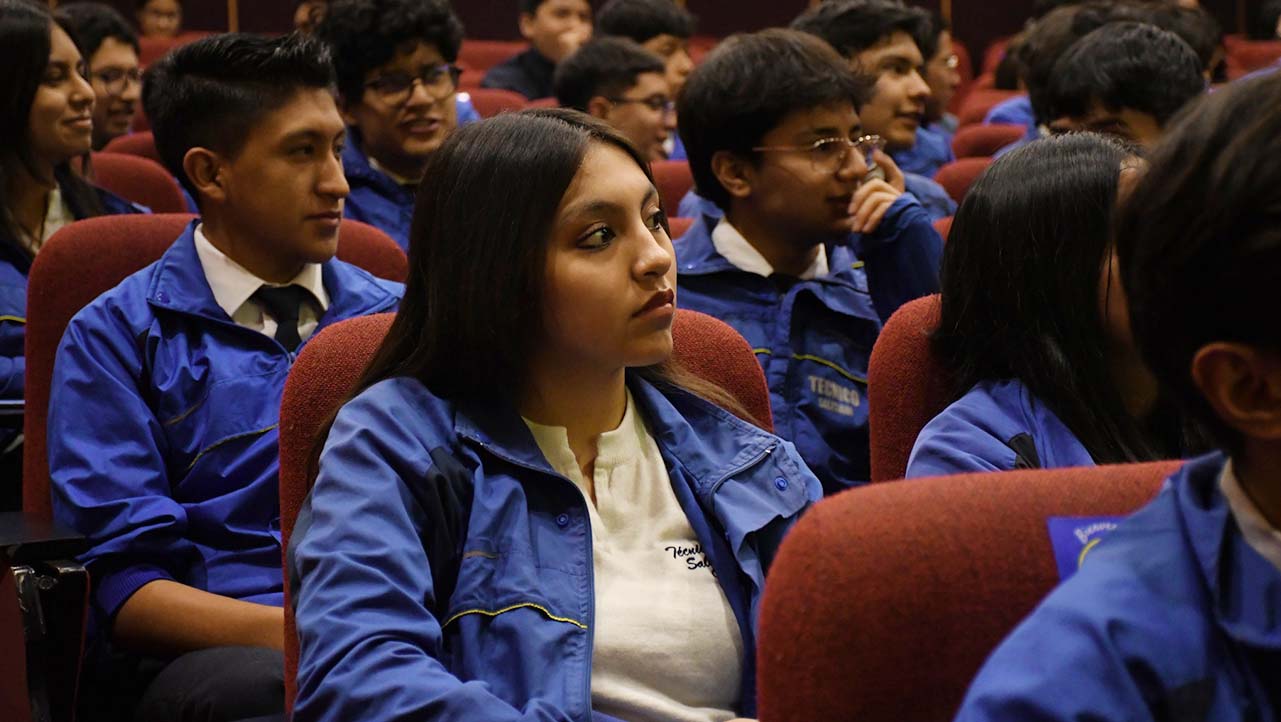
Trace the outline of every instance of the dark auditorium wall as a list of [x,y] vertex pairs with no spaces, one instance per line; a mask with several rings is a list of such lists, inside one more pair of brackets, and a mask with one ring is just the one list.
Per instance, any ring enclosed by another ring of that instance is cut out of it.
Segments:
[[[688,0],[688,6],[700,19],[699,34],[722,36],[738,31],[749,31],[787,23],[807,5],[807,0]],[[978,56],[993,39],[1017,32],[1030,11],[1032,0],[952,0],[954,33]],[[516,0],[454,0],[455,7],[467,28],[469,37],[492,39],[517,39]],[[294,3],[289,0],[239,0],[240,30],[260,32],[282,32],[290,27]],[[186,28],[192,30],[226,30],[228,21],[227,0],[184,0]],[[1201,4],[1214,14],[1227,32],[1239,32],[1238,17],[1242,7],[1254,5],[1259,0],[1201,0]],[[132,18],[134,0],[106,0]],[[915,4],[934,10],[938,10],[940,0],[918,0]],[[603,0],[593,0],[598,7]]]

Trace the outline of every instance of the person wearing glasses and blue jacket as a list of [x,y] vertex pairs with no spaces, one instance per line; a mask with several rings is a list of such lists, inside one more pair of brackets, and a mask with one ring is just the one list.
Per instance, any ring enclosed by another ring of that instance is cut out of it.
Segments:
[[316,36],[330,46],[336,70],[340,106],[349,132],[343,155],[344,170],[351,188],[344,216],[375,226],[393,238],[407,252],[415,193],[429,157],[460,124],[478,119],[472,106],[457,93],[460,72],[455,64],[463,37],[463,27],[446,0],[339,0],[332,3],[316,29]]
[[681,96],[678,117],[698,190],[725,212],[721,219],[703,215],[677,244],[680,261],[679,279],[686,306],[715,316],[735,327],[753,346],[768,380],[778,434],[794,442],[829,494],[870,480],[866,365],[882,324],[902,303],[937,291],[942,242],[916,198],[904,192],[903,177],[877,137],[864,135],[857,108],[870,90],[831,47],[812,35],[790,30],[772,30],[726,40],[691,76]]

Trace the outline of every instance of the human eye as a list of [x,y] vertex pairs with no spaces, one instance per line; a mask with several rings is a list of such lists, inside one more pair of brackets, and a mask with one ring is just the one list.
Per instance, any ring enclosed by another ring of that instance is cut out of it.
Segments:
[[315,155],[316,151],[316,144],[308,142],[299,144],[292,147],[289,151],[290,156],[297,158],[309,158]]
[[413,81],[407,74],[401,73],[394,74],[383,76],[374,82],[375,87],[381,91],[393,93],[401,91],[410,86]]
[[656,232],[660,230],[666,232],[667,217],[664,211],[660,209],[655,209],[649,216],[647,220],[647,225],[650,230]]
[[842,139],[836,138],[829,138],[816,141],[812,147],[812,152],[816,158],[827,159],[834,157],[843,153],[847,142]]
[[579,239],[578,247],[588,250],[601,250],[609,246],[617,236],[612,229],[607,226],[600,226],[587,233]]
[[50,85],[55,85],[65,81],[69,74],[67,68],[61,64],[47,66],[42,79],[42,83]]

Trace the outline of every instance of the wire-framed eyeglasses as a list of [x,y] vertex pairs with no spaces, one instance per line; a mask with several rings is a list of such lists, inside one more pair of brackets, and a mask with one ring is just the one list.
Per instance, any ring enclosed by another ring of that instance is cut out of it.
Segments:
[[863,159],[865,165],[869,167],[875,164],[875,153],[885,147],[885,140],[877,135],[864,135],[854,139],[839,137],[822,138],[806,145],[776,146],[758,146],[751,150],[758,152],[786,152],[807,153],[816,171],[827,172],[836,172],[848,163],[852,152],[857,149]]
[[366,82],[365,87],[375,92],[381,100],[389,105],[399,105],[409,101],[415,82],[420,82],[432,96],[438,99],[456,91],[462,69],[452,64],[424,65],[416,74],[401,72],[387,74]]

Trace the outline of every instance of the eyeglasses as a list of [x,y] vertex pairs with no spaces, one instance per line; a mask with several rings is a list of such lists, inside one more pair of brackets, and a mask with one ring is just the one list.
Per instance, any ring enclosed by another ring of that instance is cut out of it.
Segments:
[[675,102],[666,96],[658,95],[654,95],[649,97],[641,99],[614,97],[608,97],[605,99],[617,104],[640,104],[644,105],[654,112],[661,112],[666,114],[675,112]]
[[140,69],[135,67],[127,69],[121,68],[107,68],[93,73],[92,77],[102,83],[108,94],[113,95],[120,95],[131,85],[141,83],[142,73]]
[[409,100],[415,82],[421,82],[431,95],[439,99],[456,91],[462,69],[452,64],[428,65],[420,68],[417,74],[403,73],[394,73],[382,76],[365,83],[365,87],[374,91],[382,101],[390,105],[399,105]]
[[943,61],[947,68],[955,70],[959,68],[960,60],[959,56],[955,54],[952,54]]
[[834,173],[844,167],[848,162],[852,151],[856,149],[861,155],[866,166],[870,167],[875,164],[874,155],[885,147],[885,140],[877,135],[864,135],[854,140],[842,137],[823,138],[807,145],[753,147],[752,150],[758,152],[795,152],[808,154],[816,171]]

